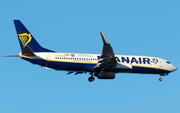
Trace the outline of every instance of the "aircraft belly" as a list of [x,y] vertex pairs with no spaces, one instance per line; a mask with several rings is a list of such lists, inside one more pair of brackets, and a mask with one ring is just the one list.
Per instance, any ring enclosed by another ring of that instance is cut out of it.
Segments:
[[139,73],[152,74],[159,74],[164,73],[168,73],[170,72],[162,69],[153,68],[149,67],[143,67],[133,66],[132,72],[130,73]]
[[132,70],[133,69],[116,69],[116,73],[130,73]]
[[29,58],[21,57],[22,59],[28,61],[33,64],[37,64],[43,66],[44,66],[48,63],[44,60],[40,60],[34,59]]
[[90,64],[76,63],[61,62],[53,62],[52,60],[52,65],[50,64],[49,66],[52,68],[62,70],[68,70],[81,71],[85,71],[92,70],[95,65],[96,64]]
[[23,59],[30,62],[34,64],[36,64],[47,67],[52,68],[58,70],[67,70],[82,71],[88,71],[93,69],[93,67],[97,64],[92,64],[78,63],[62,62],[50,61],[35,59],[22,57],[22,59]]

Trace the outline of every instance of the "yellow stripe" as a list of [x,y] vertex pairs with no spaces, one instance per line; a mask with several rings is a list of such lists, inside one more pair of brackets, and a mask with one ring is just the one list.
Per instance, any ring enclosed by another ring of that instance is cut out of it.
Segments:
[[103,33],[101,32],[102,35],[107,44],[109,44]]

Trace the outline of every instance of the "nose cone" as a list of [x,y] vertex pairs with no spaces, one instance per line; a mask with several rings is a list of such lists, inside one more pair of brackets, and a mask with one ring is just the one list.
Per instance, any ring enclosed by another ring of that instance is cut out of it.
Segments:
[[172,71],[176,71],[177,69],[177,67],[173,65],[172,66]]

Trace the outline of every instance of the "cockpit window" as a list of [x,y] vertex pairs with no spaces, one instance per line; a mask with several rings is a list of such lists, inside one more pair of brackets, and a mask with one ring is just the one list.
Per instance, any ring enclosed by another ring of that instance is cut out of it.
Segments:
[[166,63],[171,64],[169,61],[166,61]]

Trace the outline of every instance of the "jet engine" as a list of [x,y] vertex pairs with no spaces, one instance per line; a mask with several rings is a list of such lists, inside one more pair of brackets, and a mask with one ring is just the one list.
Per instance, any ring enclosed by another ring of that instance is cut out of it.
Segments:
[[95,76],[99,79],[114,79],[115,77],[115,73],[111,73],[105,72],[103,73],[95,73],[94,76]]

